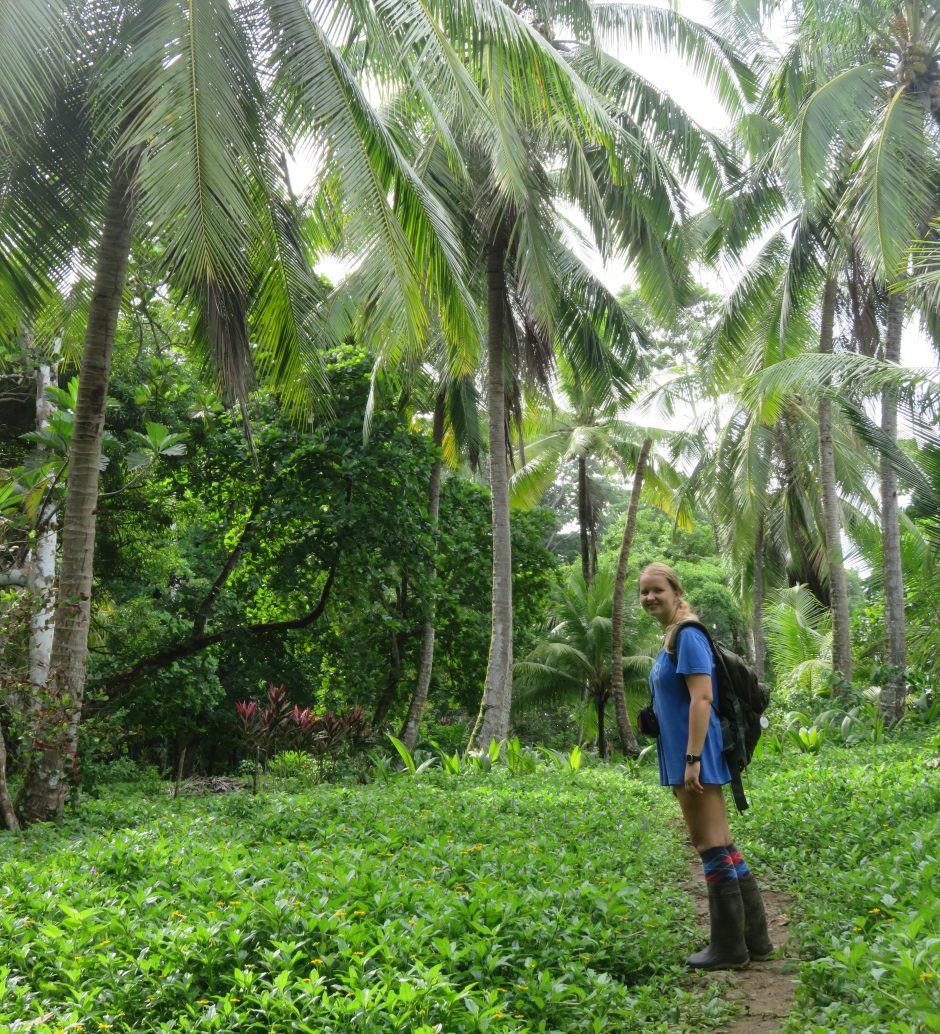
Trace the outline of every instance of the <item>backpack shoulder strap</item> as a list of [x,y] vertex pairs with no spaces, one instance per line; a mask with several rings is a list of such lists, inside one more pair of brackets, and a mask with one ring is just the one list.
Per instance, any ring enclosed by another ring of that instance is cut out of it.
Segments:
[[715,645],[711,635],[708,629],[702,622],[693,619],[681,622],[677,627],[671,641],[670,647],[667,652],[671,658],[675,659],[678,651],[678,642],[679,634],[686,628],[695,628],[702,632],[706,637],[714,655],[715,651]]

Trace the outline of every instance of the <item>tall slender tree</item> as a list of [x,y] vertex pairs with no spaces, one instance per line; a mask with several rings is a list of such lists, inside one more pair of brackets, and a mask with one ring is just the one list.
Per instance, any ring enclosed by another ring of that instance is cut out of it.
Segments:
[[[291,384],[318,384],[315,341],[323,335],[322,288],[311,270],[281,170],[280,154],[290,142],[272,137],[271,126],[313,135],[323,146],[326,171],[348,211],[371,221],[360,242],[365,264],[386,264],[380,300],[420,326],[425,321],[424,292],[446,301],[452,328],[461,326],[460,259],[447,218],[422,187],[383,126],[324,25],[301,4],[271,1],[250,8],[213,0],[143,0],[129,5],[69,5],[63,25],[78,29],[68,38],[68,96],[80,96],[83,116],[66,132],[53,137],[46,132],[60,113],[29,77],[20,84],[26,97],[3,128],[12,152],[27,158],[12,167],[53,171],[16,182],[24,203],[0,211],[8,283],[47,255],[47,238],[61,244],[63,257],[78,249],[97,267],[96,284],[88,321],[62,534],[62,557],[50,680],[33,736],[35,747],[18,804],[27,820],[55,817],[65,800],[65,762],[76,750],[87,656],[98,468],[114,329],[124,287],[130,243],[136,230],[160,241],[166,282],[194,314],[198,341],[215,360],[227,384],[243,399],[250,381],[249,340],[260,369]],[[50,181],[75,196],[89,237],[76,236],[83,224],[66,205],[46,206]],[[95,172],[108,177],[107,191],[75,189]],[[2,50],[22,26],[15,20],[3,22]],[[334,25],[349,14],[335,8],[315,12]],[[270,88],[258,76],[261,66],[271,67]]]

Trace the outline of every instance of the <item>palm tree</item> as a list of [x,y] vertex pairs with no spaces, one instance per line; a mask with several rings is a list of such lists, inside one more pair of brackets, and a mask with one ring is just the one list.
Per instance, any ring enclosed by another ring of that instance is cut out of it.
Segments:
[[764,619],[767,637],[772,654],[777,684],[785,689],[799,689],[819,692],[825,689],[831,667],[831,633],[830,614],[803,584],[778,590],[770,595]]
[[565,465],[574,462],[577,474],[577,505],[582,574],[588,584],[597,570],[598,503],[588,473],[589,462],[595,461],[625,472],[625,451],[633,451],[645,433],[620,417],[620,409],[629,406],[642,374],[638,364],[628,356],[622,358],[613,353],[607,361],[614,378],[604,385],[584,381],[575,375],[569,363],[563,358],[557,363],[558,389],[570,408],[562,409],[552,401],[546,406],[531,406],[523,422],[520,438],[524,436],[526,461],[511,478],[510,496],[513,506],[528,508],[540,502]]
[[[63,103],[48,105],[49,96],[28,76],[19,83],[26,97],[3,126],[5,147],[19,159],[10,169],[38,169],[40,174],[16,181],[23,203],[2,208],[6,284],[31,283],[19,270],[47,269],[48,240],[60,245],[59,263],[76,250],[97,269],[88,318],[63,523],[61,568],[49,686],[34,737],[37,746],[20,793],[19,808],[27,821],[58,815],[66,793],[63,765],[76,748],[87,655],[98,474],[111,353],[134,232],[160,242],[165,278],[181,305],[194,312],[197,344],[214,358],[227,383],[242,400],[250,381],[249,340],[259,369],[286,383],[319,384],[315,342],[325,331],[319,307],[324,292],[307,259],[280,157],[290,140],[309,133],[322,147],[325,171],[350,219],[369,223],[360,241],[365,264],[392,270],[381,282],[381,302],[423,326],[426,294],[448,307],[450,327],[461,327],[460,263],[447,217],[423,189],[366,99],[350,66],[330,39],[330,26],[322,24],[300,3],[272,0],[247,8],[213,0],[143,0],[131,5],[74,4],[66,12],[68,71],[62,95],[79,98],[81,115],[61,133]],[[0,44],[0,50],[15,49],[19,12]],[[57,205],[47,205],[48,183],[65,183]],[[333,21],[349,17],[338,7],[316,13]],[[258,69],[270,66],[270,87],[262,83]],[[291,135],[279,142],[273,126]]]
[[[560,388],[572,406],[569,412],[556,408],[532,411],[523,428],[530,439],[527,449],[528,462],[512,478],[511,497],[514,505],[525,507],[538,503],[565,463],[576,460],[578,475],[578,506],[582,577],[589,586],[596,573],[596,510],[586,474],[588,461],[592,459],[617,470],[626,482],[633,470],[633,487],[613,589],[612,612],[612,692],[622,750],[627,754],[639,751],[630,721],[625,698],[622,670],[623,592],[636,514],[653,440],[665,437],[665,432],[638,427],[620,417],[620,409],[630,403],[639,379],[637,371],[623,380],[619,392],[612,382],[606,389],[575,379],[567,362],[558,363]],[[630,363],[625,370],[636,370],[636,363]],[[658,471],[655,478],[662,485]]]
[[[580,340],[575,331],[587,325],[581,317],[566,321],[565,306],[572,298],[584,310],[570,284],[559,243],[557,204],[564,201],[582,212],[594,243],[604,254],[619,248],[638,266],[641,284],[662,311],[689,295],[680,228],[684,212],[679,176],[689,176],[709,195],[724,180],[728,155],[720,143],[694,126],[674,103],[601,49],[605,36],[629,43],[642,36],[677,48],[692,58],[729,100],[740,97],[740,78],[747,78],[743,67],[715,35],[669,11],[567,0],[563,3],[518,4],[501,11],[501,29],[527,47],[528,59],[497,68],[486,51],[473,70],[497,128],[495,135],[475,134],[467,162],[471,174],[473,203],[467,206],[486,277],[487,318],[487,399],[494,552],[493,629],[486,687],[471,742],[484,744],[507,734],[512,690],[512,622],[505,396],[511,356],[525,357],[536,376],[546,377],[554,340],[567,341],[580,376],[604,376],[593,359],[596,333]],[[556,25],[564,23],[576,40],[557,40]],[[484,25],[496,6],[481,5],[479,18]],[[610,300],[598,295],[604,314],[615,312]]]
[[[524,660],[515,664],[515,677],[520,688],[518,705],[562,699],[578,702],[586,698],[593,702],[597,720],[598,756],[606,758],[607,744],[605,717],[612,686],[611,652],[611,619],[614,573],[602,567],[592,582],[586,583],[580,571],[574,569],[556,592],[553,618],[544,638]],[[634,684],[640,684],[649,667],[649,656],[628,656],[623,663],[623,670]]]
[[[893,288],[884,335],[884,359],[898,364],[906,305],[901,287],[907,273],[910,250],[937,213],[935,185],[940,175],[940,156],[935,135],[940,119],[940,23],[933,5],[922,0],[882,0],[876,3],[828,5],[807,4],[800,9],[794,50],[804,67],[815,69],[815,79],[799,84],[800,107],[786,146],[789,176],[811,200],[838,185],[839,212],[852,238],[885,284]],[[888,720],[897,721],[904,713],[906,660],[904,602],[896,474],[889,457],[881,458],[881,505],[888,661],[893,671],[882,695],[882,707]],[[893,386],[882,391],[882,433],[890,446],[897,441],[897,398]]]

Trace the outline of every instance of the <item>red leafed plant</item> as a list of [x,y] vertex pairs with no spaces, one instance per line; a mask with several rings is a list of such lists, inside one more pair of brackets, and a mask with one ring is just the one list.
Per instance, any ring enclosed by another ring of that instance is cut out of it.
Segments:
[[331,711],[315,712],[310,708],[288,703],[285,685],[272,685],[267,686],[267,703],[263,708],[255,701],[240,701],[235,704],[237,731],[255,757],[255,786],[256,790],[262,752],[266,759],[274,756],[279,749],[288,747],[308,753],[316,759],[320,778],[324,778],[327,762],[334,762],[345,749],[360,750],[370,730],[363,708],[355,706],[344,714],[337,714]]

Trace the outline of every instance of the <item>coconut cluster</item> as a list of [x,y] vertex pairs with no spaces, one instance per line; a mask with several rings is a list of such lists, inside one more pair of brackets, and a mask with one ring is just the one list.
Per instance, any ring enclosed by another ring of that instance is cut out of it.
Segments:
[[899,86],[908,86],[912,92],[919,96],[925,107],[934,115],[940,115],[940,60],[933,50],[921,43],[914,42],[907,46],[893,70],[895,80]]
[[907,47],[893,70],[896,80],[900,84],[911,84],[937,71],[937,59],[930,49],[922,44],[914,42]]

